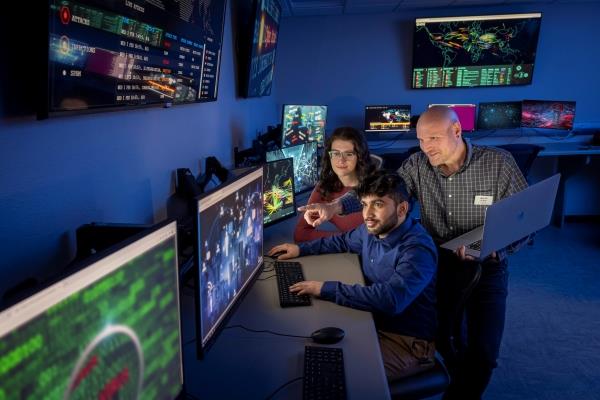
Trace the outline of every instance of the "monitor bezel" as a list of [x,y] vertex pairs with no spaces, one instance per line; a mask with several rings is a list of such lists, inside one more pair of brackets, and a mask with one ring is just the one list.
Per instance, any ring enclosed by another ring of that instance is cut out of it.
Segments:
[[486,88],[525,86],[533,84],[533,78],[536,64],[535,59],[531,70],[531,80],[527,83],[521,83],[506,85],[482,85],[470,86],[430,87],[426,86],[422,87],[414,87],[415,54],[417,53],[415,33],[418,22],[450,22],[457,21],[480,20],[508,19],[529,18],[538,18],[540,21],[540,27],[537,33],[536,44],[536,54],[535,58],[537,58],[537,49],[539,42],[543,12],[535,12],[521,13],[499,14],[441,17],[423,17],[415,18],[413,25],[412,48],[413,54],[409,78],[410,80],[409,86],[411,90],[438,89],[463,89]]
[[[200,255],[201,247],[199,242],[200,224],[199,217],[200,213],[199,208],[201,201],[214,194],[258,171],[261,171],[261,191],[263,191],[263,177],[264,171],[262,166],[249,168],[250,169],[207,192],[195,197],[194,236],[194,256],[195,260],[194,277],[195,328],[196,354],[197,359],[202,360],[213,345],[249,291],[252,287],[254,282],[261,272],[264,264],[264,226],[261,224],[263,231],[263,240],[261,254],[261,260],[245,283],[239,290],[237,297],[233,299],[228,309],[224,310],[221,320],[215,323],[213,332],[204,344],[202,339],[201,297],[200,291],[201,289],[201,271]],[[261,192],[261,214],[262,212],[262,198],[263,194]]]
[[278,162],[286,160],[291,160],[292,166],[292,179],[293,201],[293,212],[282,217],[276,220],[272,220],[268,222],[264,222],[264,170],[263,173],[263,225],[265,228],[272,225],[297,216],[296,201],[297,194],[295,191],[295,172],[293,166],[293,157],[287,157],[285,158],[271,161],[267,162],[266,161],[262,168],[268,168],[268,165]]
[[[281,148],[288,147],[292,147],[301,144],[312,142],[317,142],[317,148],[323,148],[326,140],[326,133],[328,114],[329,110],[329,106],[324,104],[321,105],[317,104],[304,104],[290,103],[286,103],[282,105],[281,124]],[[323,128],[323,141],[321,142],[313,140],[307,140],[301,143],[296,144],[288,146],[284,146],[286,137],[285,132],[285,109],[290,106],[309,107],[325,107],[325,122]]]
[[[517,129],[521,127],[522,105],[522,101],[499,101],[495,102],[480,102],[478,106],[477,113],[477,121],[476,130],[488,131],[508,129]],[[480,128],[481,109],[482,103],[483,105],[498,104],[519,104],[519,124],[511,127],[493,128]]]
[[[392,104],[388,105],[378,104],[372,105],[365,105],[364,122],[364,133],[376,133],[383,134],[388,133],[409,132],[411,128],[411,123],[410,121],[413,116],[412,113],[412,104]],[[409,120],[408,124],[409,124],[408,128],[404,129],[383,129],[379,130],[375,129],[367,129],[368,122],[367,119],[367,109],[370,107],[395,107],[402,108],[400,107],[408,108],[409,112]]]
[[[0,315],[20,307],[24,302],[33,301],[46,295],[53,290],[57,290],[59,285],[63,284],[66,279],[76,279],[78,275],[82,275],[92,272],[97,263],[108,257],[125,249],[131,245],[161,230],[173,230],[175,256],[175,260],[177,267],[174,272],[176,281],[176,288],[177,294],[176,298],[178,311],[179,327],[179,362],[181,381],[180,392],[173,399],[182,399],[185,392],[185,381],[183,347],[183,330],[181,312],[180,290],[178,255],[178,244],[177,227],[175,219],[167,219],[151,227],[135,234],[119,243],[111,246],[76,263],[72,267],[51,279],[42,285],[32,294],[24,298],[20,298],[6,307],[0,309]],[[35,316],[40,315],[54,305],[50,305]],[[105,277],[105,274],[94,281],[92,284]],[[119,268],[127,264],[126,262]]]

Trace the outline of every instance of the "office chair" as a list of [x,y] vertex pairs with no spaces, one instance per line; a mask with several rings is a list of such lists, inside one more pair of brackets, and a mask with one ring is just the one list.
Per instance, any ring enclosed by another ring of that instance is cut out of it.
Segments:
[[454,307],[452,307],[449,317],[451,332],[438,332],[438,338],[436,344],[444,353],[444,360],[442,361],[436,352],[435,363],[433,368],[415,375],[394,381],[389,384],[391,398],[395,400],[416,400],[438,395],[445,391],[450,382],[450,376],[445,365],[455,365],[460,356],[461,348],[461,338],[463,315],[466,303],[474,288],[477,284],[481,276],[481,265],[477,263],[467,263],[462,271],[453,271],[454,287],[461,288],[456,294],[457,298],[453,300]]
[[530,170],[539,152],[545,148],[534,144],[508,144],[506,145],[500,145],[496,147],[509,151],[515,160],[516,163],[526,180],[529,181],[528,176]]
[[373,165],[375,165],[376,169],[380,169],[382,166],[384,161],[382,157],[374,154],[370,154],[371,162],[372,160]]
[[383,160],[383,167],[390,170],[397,170],[408,157],[414,153],[420,151],[420,146],[415,146],[408,149],[402,153],[385,153],[380,155]]

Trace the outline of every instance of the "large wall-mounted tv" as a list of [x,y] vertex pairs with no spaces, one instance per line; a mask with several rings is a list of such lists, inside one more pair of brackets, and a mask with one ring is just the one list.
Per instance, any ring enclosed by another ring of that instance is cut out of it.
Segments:
[[252,39],[248,72],[246,97],[257,97],[270,95],[272,84],[275,62],[275,57],[279,28],[279,23],[281,15],[281,6],[278,0],[256,0],[254,24],[252,31]]
[[226,0],[190,0],[183,2],[173,0],[151,1],[136,0],[116,1],[86,0],[71,1],[63,0],[49,0],[48,63],[47,105],[39,111],[39,116],[58,115],[81,110],[96,111],[153,105],[213,101],[217,99],[217,93]]
[[414,35],[412,83],[412,89],[465,87],[522,85],[531,84],[541,20],[541,13],[516,14],[416,19]]

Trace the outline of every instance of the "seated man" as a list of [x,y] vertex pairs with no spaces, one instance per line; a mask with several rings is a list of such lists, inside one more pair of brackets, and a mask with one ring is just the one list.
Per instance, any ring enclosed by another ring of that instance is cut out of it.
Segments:
[[284,251],[278,259],[288,259],[300,256],[327,253],[351,252],[360,254],[366,286],[344,284],[332,281],[325,282],[305,281],[292,285],[290,290],[298,294],[309,294],[341,305],[372,312],[375,318],[387,379],[391,381],[431,368],[434,364],[434,338],[436,326],[435,285],[437,254],[434,242],[421,225],[408,216],[408,196],[402,179],[396,174],[383,171],[377,171],[364,178],[355,191],[361,201],[364,224],[344,234],[319,239],[299,244],[281,244],[270,250],[269,255]]

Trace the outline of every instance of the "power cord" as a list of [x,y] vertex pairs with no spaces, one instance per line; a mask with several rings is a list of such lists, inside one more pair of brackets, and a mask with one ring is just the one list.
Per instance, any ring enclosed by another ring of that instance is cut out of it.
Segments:
[[295,378],[288,381],[283,384],[279,387],[273,392],[268,396],[264,399],[267,400],[273,399],[276,394],[284,388],[289,385],[304,378],[305,377],[302,376]]
[[[255,280],[259,281],[262,281],[267,280],[276,276],[276,274],[274,274],[267,277],[263,278],[258,278]],[[271,270],[267,271],[265,272],[271,272]]]
[[286,334],[275,332],[268,330],[257,330],[245,327],[246,326],[240,325],[230,325],[232,326],[227,326],[222,329],[227,329],[240,328],[240,329],[255,333],[267,333],[279,336],[291,337],[302,338],[308,339],[312,337],[308,336],[306,336],[294,335]]

